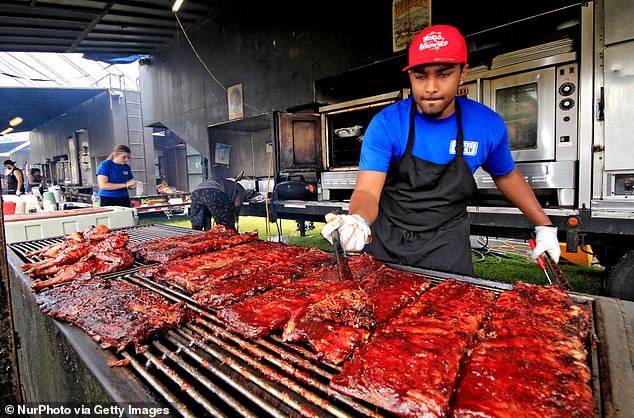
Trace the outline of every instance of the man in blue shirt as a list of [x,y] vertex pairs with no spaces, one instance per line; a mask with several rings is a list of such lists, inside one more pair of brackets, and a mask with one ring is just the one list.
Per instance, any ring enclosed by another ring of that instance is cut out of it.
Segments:
[[364,135],[357,181],[351,200],[348,215],[328,214],[321,234],[330,241],[333,230],[338,229],[345,250],[369,252],[381,260],[469,275],[473,275],[467,202],[476,189],[473,173],[480,165],[492,176],[498,188],[536,227],[536,246],[533,258],[547,250],[557,262],[560,254],[557,233],[512,159],[506,127],[502,118],[486,106],[463,97],[456,97],[459,86],[464,82],[468,70],[466,42],[457,29],[446,25],[437,25],[425,29],[415,37],[409,49],[409,65],[403,70],[408,72],[411,85],[411,97],[387,107],[373,118]]

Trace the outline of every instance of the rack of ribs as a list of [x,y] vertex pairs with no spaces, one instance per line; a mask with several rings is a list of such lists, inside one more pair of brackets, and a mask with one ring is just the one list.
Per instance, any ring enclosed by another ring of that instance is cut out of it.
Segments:
[[253,243],[245,244],[219,251],[196,256],[152,267],[144,270],[140,275],[176,285],[190,292],[197,292],[205,289],[213,284],[234,276],[245,275],[256,272],[273,264],[284,262],[300,254],[308,252],[307,248],[266,241],[258,241]]
[[47,289],[36,295],[36,302],[44,313],[56,319],[70,323],[82,329],[105,348],[113,347],[120,351],[133,344],[137,350],[141,350],[141,344],[150,337],[164,330],[176,327],[189,319],[189,313],[182,303],[173,304],[159,294],[122,280],[91,277],[90,273],[85,273],[73,281],[64,285]]
[[[257,338],[267,335],[283,326],[297,311],[301,311],[310,304],[319,301],[331,294],[336,293],[345,289],[358,288],[356,282],[341,282],[339,271],[336,266],[330,266],[299,279],[288,285],[274,288],[262,294],[251,297],[222,310],[218,315],[230,329],[249,338]],[[363,276],[380,267],[380,263],[363,257],[353,257],[350,261],[350,268],[353,276]]]
[[350,299],[332,299],[339,303],[328,307],[328,311],[313,308],[324,303],[318,302],[289,320],[285,327],[283,335],[283,340],[297,342],[306,341],[321,359],[334,364],[340,364],[350,356],[355,348],[367,340],[376,326],[381,326],[404,306],[414,300],[430,287],[430,281],[418,275],[390,268],[384,265],[377,270],[363,277],[354,277],[367,297],[372,310],[371,315],[374,323],[358,323],[334,316],[330,313],[343,310],[350,313],[355,311],[348,307]]
[[196,292],[205,287],[205,281],[209,272],[227,265],[238,259],[242,259],[249,254],[262,250],[272,248],[272,243],[265,241],[258,241],[251,243],[238,245],[227,249],[193,256],[181,259],[174,262],[165,262],[145,268],[141,269],[138,274],[142,277],[151,278],[158,281],[164,281],[178,286],[190,292]]
[[357,287],[349,286],[327,296],[322,300],[296,311],[285,325],[282,337],[283,341],[299,342],[304,341],[308,343],[320,359],[334,364],[338,364],[347,358],[356,346],[366,341],[370,336],[376,322],[374,318],[373,307],[366,293]]
[[218,225],[205,232],[200,232],[189,234],[180,235],[177,237],[172,236],[160,238],[156,238],[135,242],[130,245],[130,249],[138,258],[142,258],[142,252],[150,252],[171,249],[210,239],[215,239],[237,235],[236,231],[227,229],[223,226]]
[[136,258],[147,263],[154,262],[166,262],[205,253],[225,249],[237,245],[258,240],[258,231],[253,231],[248,233],[240,234],[232,230],[228,230],[222,226],[217,226],[204,233],[189,234],[176,237],[163,238],[159,238],[136,243],[130,246],[130,249]]
[[503,293],[499,296],[490,317],[486,322],[461,372],[461,379],[455,395],[452,410],[453,416],[466,417],[516,417],[520,416],[543,417],[594,417],[594,407],[590,379],[590,371],[586,361],[587,353],[584,344],[588,337],[590,326],[590,307],[574,303],[562,290],[552,286],[538,286],[518,283],[513,290]]
[[84,257],[91,250],[91,244],[84,242],[76,242],[56,253],[55,257],[44,259],[36,262],[23,264],[21,267],[21,271],[28,273],[29,277],[32,280],[49,275],[52,275],[56,273],[64,266],[72,264]]
[[47,258],[38,262],[22,264],[21,270],[28,273],[32,280],[38,278],[56,274],[66,266],[73,265],[91,254],[111,252],[115,249],[125,248],[129,240],[128,234],[124,232],[102,234],[99,241],[82,241],[78,242],[74,241],[67,247],[58,252],[54,258]]
[[276,287],[286,285],[299,278],[303,277],[334,263],[334,257],[330,254],[312,247],[309,251],[295,255],[286,261],[277,263],[258,271],[233,277],[229,279],[210,283],[203,289],[191,297],[202,306],[209,308],[223,308]]
[[399,416],[445,417],[448,410],[450,398],[457,378],[461,360],[467,348],[473,340],[487,312],[494,303],[494,293],[476,288],[472,285],[451,280],[430,289],[414,302],[406,306],[375,333],[372,339],[355,353],[351,361],[344,363],[342,372],[331,379],[330,388],[338,392],[370,402]]
[[52,278],[35,282],[31,284],[31,289],[35,292],[39,291],[43,288],[71,281],[85,273],[89,273],[93,275],[109,273],[126,269],[134,264],[135,260],[131,253],[127,250],[123,248],[116,248],[106,252],[90,252],[76,263],[62,267]]
[[82,231],[78,231],[65,235],[63,241],[43,247],[37,250],[30,251],[25,254],[28,258],[36,256],[43,258],[55,258],[62,250],[71,245],[82,242],[89,242],[93,243],[107,238],[111,230],[105,225],[100,224],[96,225],[91,225]]

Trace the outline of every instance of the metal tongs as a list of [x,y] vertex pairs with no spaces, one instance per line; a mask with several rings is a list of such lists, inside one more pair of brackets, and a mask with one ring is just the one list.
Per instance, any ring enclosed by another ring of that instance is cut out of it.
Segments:
[[[554,284],[565,290],[569,291],[573,289],[566,276],[548,252],[543,252],[536,260],[538,264],[544,272],[549,283]],[[533,239],[529,239],[528,242],[531,249],[534,250],[536,244]]]
[[332,239],[334,253],[337,260],[337,264],[339,271],[340,278],[342,282],[349,280],[353,280],[352,274],[348,264],[345,251],[342,246],[338,229],[335,229],[332,233],[331,237]]

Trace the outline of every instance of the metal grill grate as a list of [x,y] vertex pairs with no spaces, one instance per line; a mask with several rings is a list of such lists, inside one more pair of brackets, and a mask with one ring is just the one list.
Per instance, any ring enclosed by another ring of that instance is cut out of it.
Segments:
[[[137,353],[132,349],[116,354],[117,358],[129,360],[129,367],[140,380],[179,415],[185,417],[223,416],[268,417],[305,416],[310,417],[356,417],[360,416],[379,417],[391,415],[375,406],[328,390],[328,384],[332,376],[340,371],[339,367],[323,363],[306,346],[283,342],[277,334],[251,341],[228,331],[216,315],[216,311],[202,308],[183,289],[144,278],[136,274],[138,267],[124,272],[112,273],[107,277],[128,281],[152,290],[175,302],[184,302],[199,317],[195,321],[165,333],[149,342],[146,351]],[[437,284],[450,277],[469,282],[497,293],[512,288],[510,284],[494,282],[470,277],[458,277],[437,272],[399,265],[389,265],[394,268],[421,274]],[[165,237],[173,237],[198,231],[158,225],[120,229],[129,233],[132,242]],[[592,382],[597,406],[597,416],[601,416],[599,363],[596,345],[588,342],[589,360],[593,376]],[[26,257],[26,252],[60,241],[61,238],[10,244],[11,248],[26,261],[35,261]],[[577,302],[592,304],[592,299],[584,296],[572,295]],[[593,321],[592,334],[596,333]],[[140,263],[134,267],[144,266]]]
[[[151,239],[172,237],[176,237],[180,235],[195,233],[199,233],[200,231],[186,229],[164,225],[153,225],[147,225],[125,228],[121,228],[113,230],[127,232],[130,238],[130,243],[145,241]],[[27,254],[31,251],[39,250],[47,246],[63,241],[64,237],[60,236],[38,240],[18,242],[8,244],[11,249],[26,263],[41,261],[38,256],[28,257]],[[139,267],[147,264],[137,261],[133,267]]]
[[[225,416],[220,411],[233,410],[241,416],[273,417],[295,415],[322,417],[386,416],[374,407],[328,391],[328,381],[340,368],[319,362],[314,354],[302,346],[283,342],[280,337],[275,335],[255,340],[247,340],[227,330],[212,310],[203,309],[178,289],[138,277],[133,274],[125,274],[122,278],[155,291],[174,301],[185,302],[200,318],[153,341],[146,353],[136,354],[131,351],[123,353],[123,357],[131,361],[132,368],[154,388],[183,416],[189,416],[195,408],[201,410],[194,416],[200,416],[201,411],[212,416]],[[215,402],[209,403],[210,396]]]

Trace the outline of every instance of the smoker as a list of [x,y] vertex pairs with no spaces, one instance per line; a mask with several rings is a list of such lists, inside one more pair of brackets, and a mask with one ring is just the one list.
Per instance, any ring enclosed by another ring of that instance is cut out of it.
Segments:
[[[200,319],[153,338],[144,352],[137,353],[132,349],[117,353],[100,349],[90,337],[74,327],[51,319],[39,311],[29,287],[30,281],[19,269],[23,263],[32,261],[25,256],[27,252],[60,241],[59,238],[10,244],[9,261],[15,327],[21,342],[17,353],[25,402],[67,402],[71,404],[114,402],[156,408],[168,408],[173,416],[193,417],[216,416],[273,417],[300,416],[329,417],[390,416],[376,406],[328,391],[329,380],[342,368],[320,362],[305,345],[284,343],[278,334],[255,340],[248,340],[228,330],[218,318],[216,311],[205,309],[195,303],[183,289],[146,279],[136,273],[145,266],[138,262],[129,270],[109,274],[108,278],[128,281],[156,292],[173,301],[184,302]],[[588,347],[597,417],[627,414],[634,406],[627,390],[634,382],[631,352],[632,342],[631,331],[619,300],[581,295],[571,295],[577,302],[591,304],[593,311],[592,338]],[[154,225],[125,228],[132,242],[164,237],[174,237],[196,232],[188,229]],[[512,285],[469,277],[450,276],[496,292],[507,290]],[[424,275],[436,285],[451,277],[442,273],[403,266],[391,266]],[[107,360],[128,360],[128,366],[112,368],[107,366]]]
[[[356,183],[361,148],[365,130],[373,117],[385,107],[407,97],[410,89],[404,89],[359,99],[346,101],[320,107],[315,112],[276,112],[277,163],[280,179],[298,179],[306,183],[321,183],[324,201],[344,201],[349,199]],[[316,200],[316,194],[309,198],[301,193],[297,193],[295,199]]]
[[325,169],[321,174],[321,181],[325,200],[344,200],[349,199],[356,183],[362,143],[365,130],[374,116],[384,108],[400,100],[408,97],[409,89],[402,90],[351,101],[344,102],[326,106],[320,107],[323,149],[323,162]]

